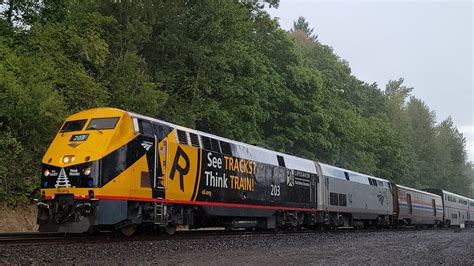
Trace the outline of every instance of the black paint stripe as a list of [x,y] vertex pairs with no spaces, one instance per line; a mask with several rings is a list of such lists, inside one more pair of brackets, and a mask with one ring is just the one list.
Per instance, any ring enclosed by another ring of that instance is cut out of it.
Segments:
[[[136,137],[116,150],[110,153],[102,158],[102,169],[101,186],[103,186],[120,175],[145,155],[146,155],[151,184],[153,184],[154,169],[154,149],[156,149],[154,137],[152,136],[141,134]],[[171,128],[168,127],[168,129],[164,129],[157,135],[158,143],[162,140],[171,132]],[[148,141],[154,143],[147,152],[141,144],[145,141]]]
[[145,155],[145,149],[141,145],[142,139],[140,135],[129,142],[112,152],[102,158],[101,181],[101,187],[105,185],[125,171]]
[[191,200],[195,200],[195,199],[199,185],[198,183],[200,183],[200,179],[199,177],[200,175],[202,162],[201,161],[201,151],[202,150],[198,149],[198,156],[197,160],[198,164],[197,169],[198,167],[197,171],[195,181],[196,179],[193,192],[191,199]]

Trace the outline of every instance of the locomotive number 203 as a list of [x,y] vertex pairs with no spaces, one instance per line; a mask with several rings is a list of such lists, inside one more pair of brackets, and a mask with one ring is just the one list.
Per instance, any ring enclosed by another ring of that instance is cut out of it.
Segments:
[[73,135],[70,139],[71,142],[76,141],[83,141],[87,140],[89,134],[76,134],[78,135]]
[[275,185],[271,184],[271,196],[275,196],[279,197],[280,195],[280,185]]

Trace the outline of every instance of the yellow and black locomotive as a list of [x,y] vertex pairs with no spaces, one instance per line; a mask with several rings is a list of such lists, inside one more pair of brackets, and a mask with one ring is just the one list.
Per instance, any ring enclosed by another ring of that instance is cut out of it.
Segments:
[[[172,235],[178,225],[185,225],[191,228],[218,226],[229,228],[284,228],[353,226],[357,227],[405,224],[428,225],[474,223],[474,200],[444,191],[433,194],[397,185],[384,179],[234,141],[122,110],[110,108],[97,108],[80,112],[67,118],[43,158],[41,185],[41,197],[38,203],[38,218],[39,230],[49,232],[93,232],[97,230],[120,230],[126,235],[132,235],[138,227],[155,231],[163,229]],[[459,210],[452,214],[453,207]]]
[[178,225],[186,225],[192,228],[211,226],[276,228],[278,222],[297,226],[309,221],[303,212],[310,213],[316,209],[316,187],[317,177],[314,162],[302,159],[290,170],[284,159],[296,161],[296,157],[282,154],[171,124],[166,122],[113,108],[97,108],[80,112],[67,118],[43,158],[41,185],[41,197],[38,203],[38,221],[40,231],[57,232],[84,232],[96,230],[120,230],[127,235],[132,234],[137,227],[164,228],[169,233],[173,233]]

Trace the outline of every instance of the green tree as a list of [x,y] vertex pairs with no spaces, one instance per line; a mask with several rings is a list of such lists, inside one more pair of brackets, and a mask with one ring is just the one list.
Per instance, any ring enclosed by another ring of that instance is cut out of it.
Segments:
[[111,105],[119,108],[136,112],[142,114],[152,116],[157,116],[160,112],[166,103],[168,95],[165,92],[158,90],[157,84],[153,82],[147,73],[147,68],[146,64],[142,58],[136,54],[127,51],[123,56],[114,59],[116,60],[110,63],[106,77],[110,98]]
[[[298,18],[290,32],[284,31],[258,1],[149,1],[45,0],[41,1],[9,0],[0,5],[0,136],[0,200],[24,201],[37,185],[41,158],[51,139],[66,116],[79,110],[100,106],[116,107],[159,118],[219,135],[378,176],[417,188],[436,187],[466,194],[470,166],[466,162],[465,141],[450,119],[437,124],[435,115],[424,102],[410,95],[412,89],[403,84],[403,79],[389,81],[383,92],[376,84],[367,84],[353,75],[349,63],[338,56],[330,46],[320,43],[313,29],[303,17]],[[278,0],[265,1],[273,7],[278,7]]]
[[25,200],[37,184],[37,174],[40,168],[41,158],[52,137],[52,133],[56,131],[65,113],[66,107],[60,95],[52,88],[51,75],[54,72],[48,62],[35,57],[18,56],[9,48],[5,44],[2,38],[0,38],[0,107],[0,148],[1,152],[0,161],[0,199],[13,203]]
[[305,33],[308,38],[313,42],[316,42],[318,37],[319,36],[313,33],[314,29],[309,27],[309,24],[304,17],[300,16],[297,21],[294,21],[293,24],[293,28],[290,30],[293,32],[301,32]]
[[446,190],[465,195],[469,193],[470,182],[469,178],[466,174],[466,169],[470,165],[466,162],[465,141],[464,136],[458,131],[450,117],[449,117],[437,126],[437,133],[436,160],[436,164],[434,165],[436,184]]

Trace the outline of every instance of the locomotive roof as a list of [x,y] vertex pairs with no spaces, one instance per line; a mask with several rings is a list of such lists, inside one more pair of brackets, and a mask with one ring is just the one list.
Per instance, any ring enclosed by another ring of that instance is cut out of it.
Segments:
[[[297,170],[302,170],[307,171],[313,173],[317,173],[316,170],[315,163],[318,163],[322,168],[339,170],[351,174],[389,183],[391,182],[385,179],[373,176],[334,166],[315,161],[276,151],[254,145],[248,144],[241,142],[222,137],[212,134],[194,129],[178,125],[158,119],[126,111],[130,115],[133,117],[139,118],[156,122],[169,126],[173,128],[190,132],[203,136],[210,137],[219,140],[228,142],[233,144],[242,146],[258,151],[284,156],[285,160],[286,160],[294,166],[299,166]],[[436,195],[425,191],[421,191],[406,187],[403,188],[417,191],[418,192],[432,195]],[[447,191],[443,191],[462,198],[469,199],[464,197]]]
[[[131,116],[156,122],[181,130],[183,130],[197,134],[201,136],[205,136],[237,145],[243,146],[253,150],[272,154],[277,155],[284,156],[286,163],[296,166],[295,170],[299,170],[306,171],[312,173],[317,173],[316,170],[315,161],[275,151],[254,145],[244,143],[215,135],[194,129],[189,128],[178,125],[161,120],[137,114],[132,112],[128,112]],[[276,161],[276,156],[274,157],[275,161]]]
[[387,182],[391,182],[385,179],[361,173],[346,169],[330,165],[318,162],[321,166],[322,170],[324,168],[338,170],[342,172],[347,172],[354,175],[359,176],[370,178],[380,181]]

